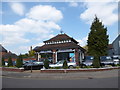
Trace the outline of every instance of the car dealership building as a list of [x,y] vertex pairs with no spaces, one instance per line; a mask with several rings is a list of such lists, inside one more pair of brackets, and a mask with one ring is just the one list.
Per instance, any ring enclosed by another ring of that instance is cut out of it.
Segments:
[[76,61],[79,66],[79,62],[81,62],[84,57],[85,49],[82,48],[76,40],[71,37],[70,37],[66,34],[61,34],[63,33],[59,34],[56,36],[48,40],[44,41],[44,45],[42,46],[38,46],[34,48],[34,50],[37,54],[39,56],[38,59],[39,61],[39,59],[44,57],[45,59],[45,56],[48,60],[48,58],[52,58],[52,62],[55,63],[58,61],[62,60],[75,61]]

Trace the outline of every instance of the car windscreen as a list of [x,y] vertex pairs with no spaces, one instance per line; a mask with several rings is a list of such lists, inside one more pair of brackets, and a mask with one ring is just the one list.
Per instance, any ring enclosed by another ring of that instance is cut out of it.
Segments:
[[108,56],[101,56],[100,59],[101,60],[103,61],[108,60],[112,60],[112,58]]
[[93,60],[95,58],[92,56],[86,56],[85,59],[85,61]]
[[112,57],[114,59],[119,59],[119,57],[114,57],[116,56]]

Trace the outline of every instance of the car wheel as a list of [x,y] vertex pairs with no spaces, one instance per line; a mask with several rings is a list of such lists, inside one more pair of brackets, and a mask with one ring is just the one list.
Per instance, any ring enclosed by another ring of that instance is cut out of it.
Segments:
[[73,69],[74,67],[73,66],[69,66],[69,69]]

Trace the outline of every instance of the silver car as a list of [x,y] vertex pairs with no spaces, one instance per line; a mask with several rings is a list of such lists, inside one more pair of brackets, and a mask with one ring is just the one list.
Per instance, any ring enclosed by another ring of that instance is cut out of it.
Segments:
[[85,58],[83,62],[83,66],[92,66],[93,64],[94,56],[85,56]]

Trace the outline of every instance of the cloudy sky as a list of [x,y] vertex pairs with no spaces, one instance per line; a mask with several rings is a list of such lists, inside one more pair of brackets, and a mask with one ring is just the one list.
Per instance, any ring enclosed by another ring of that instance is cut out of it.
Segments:
[[117,37],[118,31],[118,3],[113,0],[109,0],[106,2],[90,2],[86,0],[85,2],[1,2],[2,6],[0,10],[0,19],[2,19],[2,22],[0,22],[0,32],[0,43],[8,50],[16,54],[25,53],[29,50],[30,46],[34,46],[33,47],[42,45],[44,41],[60,33],[60,30],[62,30],[67,34],[77,40],[80,44],[82,46],[86,45],[87,36],[90,31],[90,26],[96,14],[98,17],[103,23],[108,30],[109,38],[109,43],[110,43]]

